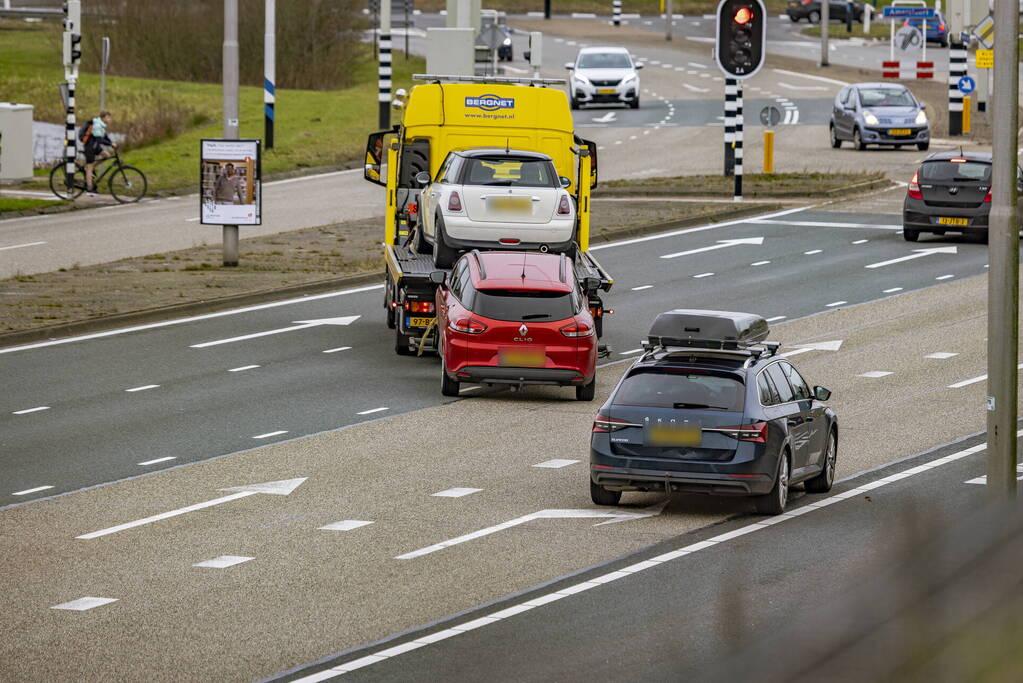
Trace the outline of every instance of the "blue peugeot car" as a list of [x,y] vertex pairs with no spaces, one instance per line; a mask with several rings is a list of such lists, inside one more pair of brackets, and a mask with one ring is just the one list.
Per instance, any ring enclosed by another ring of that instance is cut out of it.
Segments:
[[599,505],[618,505],[623,491],[656,491],[751,496],[759,513],[782,514],[792,485],[802,483],[809,492],[827,492],[834,482],[839,434],[837,415],[825,404],[831,393],[822,386],[810,386],[791,362],[777,355],[778,342],[767,342],[768,324],[761,316],[745,313],[680,309],[660,314],[652,326],[643,356],[627,371],[596,415],[591,434],[590,485],[592,502]]

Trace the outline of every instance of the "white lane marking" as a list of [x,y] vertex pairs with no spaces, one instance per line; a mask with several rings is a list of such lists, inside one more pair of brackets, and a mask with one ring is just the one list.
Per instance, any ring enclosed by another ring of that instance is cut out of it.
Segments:
[[48,406],[39,406],[32,408],[15,411],[11,414],[18,415],[27,414],[47,410],[51,408]]
[[26,243],[1,247],[0,246],[0,251],[7,250],[43,245],[48,243],[44,241],[40,241],[38,242]]
[[92,539],[166,519],[260,493],[278,495],[288,495],[304,482],[307,478],[303,477],[289,480],[283,480],[219,489],[221,491],[236,491],[229,495],[167,512],[78,536],[75,538],[85,540]]
[[195,567],[218,568],[226,568],[255,559],[256,558],[245,556],[239,556],[225,555],[212,559],[196,563],[191,566]]
[[366,415],[375,413],[385,411],[389,409],[388,407],[380,407],[371,409],[364,411],[358,412],[357,415]]
[[520,74],[525,73],[529,73],[529,70],[511,66],[506,64],[503,68],[514,73],[518,73]]
[[889,371],[868,371],[870,372],[863,373],[857,376],[868,378],[881,378],[893,374],[893,372]]
[[736,246],[749,245],[762,245],[765,238],[761,237],[718,240],[716,244],[694,249],[663,255],[659,258],[665,259],[669,259],[715,250]]
[[596,117],[592,119],[594,122],[601,123],[608,123],[612,122],[616,120],[616,114],[614,111],[610,111],[600,117]]
[[801,91],[824,91],[828,89],[823,86],[811,85],[802,86],[789,84],[784,82],[778,82],[779,86],[787,89]]
[[777,316],[771,317],[766,319],[767,322],[775,322],[786,318],[786,316],[782,315]]
[[816,250],[812,250],[806,251],[805,250],[804,255],[812,255],[820,253],[824,250],[818,249],[814,249]]
[[230,369],[229,368],[228,372],[240,372],[261,367],[262,366],[254,364],[252,365],[248,365]]
[[713,272],[707,272],[691,276],[695,279],[703,278],[711,276],[715,275],[714,274]]
[[629,137],[630,142],[632,140],[636,140],[637,138],[636,134]]
[[833,307],[843,305],[849,302],[842,300],[839,301],[837,301],[830,303],[826,304],[826,307]]
[[256,439],[263,439],[272,437],[277,436],[288,433],[288,430],[279,430],[272,432],[254,436],[251,438]]
[[[773,68],[772,70],[777,73],[804,78],[821,82],[829,83],[842,86],[848,85],[848,82],[830,78],[812,75],[804,73],[785,70],[783,69]],[[810,45],[814,45],[812,42]]]
[[752,263],[750,265],[755,267],[769,264],[772,262],[768,260],[762,260],[764,261],[760,261]]
[[687,89],[694,92],[704,93],[709,92],[709,88],[702,88],[698,87],[685,83],[681,84]]
[[638,291],[653,288],[653,285],[641,285],[643,286],[639,286],[631,288],[631,291]]
[[779,357],[786,358],[808,352],[821,350],[826,351],[838,351],[843,344],[843,340],[828,341],[795,345],[796,349],[779,354]]
[[53,606],[49,609],[77,611],[84,611],[115,602],[119,600],[113,598],[91,597],[87,596],[68,602]]
[[927,249],[915,249],[913,254],[881,262],[869,264],[863,267],[870,269],[875,269],[935,254],[957,254],[957,247],[951,246],[949,247],[943,247]]
[[860,228],[891,230],[902,230],[902,225],[836,222],[810,221],[788,221],[772,220],[764,218],[755,218],[747,221],[748,223],[761,224],[776,224],[793,226],[812,227]]
[[[662,63],[658,60],[650,60],[648,63],[655,66],[659,65]],[[653,95],[656,96],[656,93]],[[646,22],[649,23],[651,22]]]
[[384,288],[384,283],[372,285],[273,302],[224,311],[123,328],[96,333],[7,348],[0,348],[0,354],[4,354],[24,350],[30,350],[69,343],[83,341],[187,323],[235,315],[282,306],[306,303],[317,300],[342,296],[376,290]]
[[948,274],[940,276],[939,276],[934,279],[938,281],[949,279],[955,277],[954,274]]
[[895,288],[891,288],[883,290],[883,293],[892,293],[900,291],[904,290],[903,289],[902,287],[893,287]]
[[346,350],[349,350],[353,347],[347,346],[342,346],[344,347],[339,347],[325,350],[321,353],[334,353]]
[[[965,484],[971,484],[986,485],[987,481],[986,475],[982,475],[982,476],[972,479],[964,481]],[[1023,465],[1017,465],[1016,471],[1020,475],[1016,477],[1017,481],[1023,480]]]
[[482,489],[456,487],[431,494],[432,497],[447,497],[454,498],[466,496],[478,492],[482,491]]
[[707,65],[690,61],[691,62],[687,62],[688,66],[690,66],[697,69],[704,69],[708,68]]
[[[549,602],[568,597],[641,572],[664,563],[714,547],[729,540],[825,509],[831,504],[852,498],[956,461],[986,449],[985,442],[918,467],[914,467],[853,489],[821,499],[781,515],[753,523],[732,531],[660,555],[619,570],[614,571],[531,598],[520,603],[416,640],[411,643],[391,647],[297,680],[306,683],[325,680],[387,659],[417,647],[449,638],[502,620],[533,608],[544,601]],[[1016,435],[1023,435],[1022,429]]]
[[133,388],[125,389],[125,392],[131,393],[144,391],[160,387],[160,385],[152,384],[150,385],[145,385]]
[[850,244],[857,245],[866,243],[870,240],[864,239],[859,239],[861,240],[855,240]]
[[137,463],[140,466],[147,466],[159,463],[174,460],[177,458],[174,456],[169,456],[141,462]]
[[569,459],[553,459],[532,465],[536,468],[561,468],[580,462],[579,460]]
[[191,218],[185,219],[185,222],[197,222],[202,219],[199,217],[195,217]]
[[633,354],[642,352],[643,351],[642,347],[637,349],[633,349],[625,351],[619,352],[620,355],[631,355]]
[[12,493],[12,495],[19,496],[27,495],[33,493],[54,488],[54,486],[50,485],[45,485],[17,492]]
[[348,531],[365,526],[373,524],[373,521],[355,520],[344,520],[319,527],[319,530],[338,531]]
[[207,342],[191,345],[190,348],[206,348],[214,346],[273,335],[326,325],[337,326],[346,326],[358,320],[361,316],[357,315],[331,318],[295,321],[291,327],[281,328]]
[[667,69],[672,69],[675,67],[671,64],[665,63],[661,65],[661,67]]
[[925,355],[924,357],[930,359],[948,359],[959,355],[959,353],[945,352],[937,352]]
[[302,182],[313,180],[358,173],[362,173],[364,169],[356,168],[310,175],[262,183],[263,187]]
[[[946,388],[959,388],[983,381],[987,379],[989,375],[985,374],[977,377],[972,378],[965,380],[950,385]],[[1023,362],[1017,366],[1017,369],[1023,369]]]

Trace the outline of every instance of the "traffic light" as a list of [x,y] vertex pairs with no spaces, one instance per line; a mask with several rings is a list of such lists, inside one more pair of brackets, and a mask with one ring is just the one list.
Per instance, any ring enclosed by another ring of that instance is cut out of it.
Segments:
[[715,54],[719,67],[727,76],[740,79],[752,76],[762,67],[766,48],[766,11],[762,0],[722,0],[718,6],[717,17],[717,40]]
[[81,35],[75,33],[63,32],[63,65],[68,66],[77,65],[80,61],[82,53],[81,50]]

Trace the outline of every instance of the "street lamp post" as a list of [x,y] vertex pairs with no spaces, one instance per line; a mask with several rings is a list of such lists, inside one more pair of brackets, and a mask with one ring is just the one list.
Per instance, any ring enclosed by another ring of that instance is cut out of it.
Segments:
[[[230,140],[239,139],[239,54],[238,31],[238,0],[224,0],[223,81],[223,114],[224,118],[223,137]],[[239,260],[238,225],[222,225],[223,265],[227,267],[237,266]]]

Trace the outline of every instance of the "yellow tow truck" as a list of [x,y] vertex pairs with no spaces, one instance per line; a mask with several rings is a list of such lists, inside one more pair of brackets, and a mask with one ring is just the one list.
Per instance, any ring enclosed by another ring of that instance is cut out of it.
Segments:
[[599,293],[609,291],[614,281],[590,253],[590,192],[597,184],[597,145],[575,134],[568,98],[563,90],[552,87],[566,83],[560,79],[414,75],[418,82],[403,100],[401,90],[394,105],[401,110],[401,123],[392,129],[368,135],[364,179],[387,188],[383,249],[386,263],[384,305],[388,327],[395,330],[395,352],[403,356],[435,350],[434,291],[442,278],[431,257],[413,248],[418,221],[422,172],[434,179],[449,152],[494,148],[540,153],[549,156],[575,203],[576,226],[571,252],[576,279],[587,296],[599,338],[605,309]]

